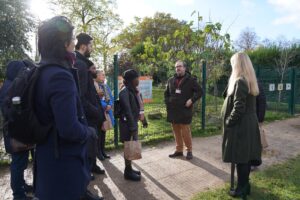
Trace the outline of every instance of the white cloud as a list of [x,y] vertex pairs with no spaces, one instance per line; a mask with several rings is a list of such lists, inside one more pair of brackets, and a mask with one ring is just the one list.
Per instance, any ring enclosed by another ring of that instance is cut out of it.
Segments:
[[298,0],[268,0],[268,3],[272,5],[275,9],[277,12],[281,14],[281,16],[275,19],[273,22],[274,25],[291,24],[295,25],[296,27],[300,28],[300,1]]
[[196,2],[193,0],[177,0],[175,1],[177,5],[184,6],[192,5]]
[[140,17],[140,18],[148,16],[153,16],[155,12],[154,8],[149,5],[144,1],[146,0],[117,0],[118,9],[117,13],[119,14],[125,25],[127,25],[132,22],[134,21],[134,17]]

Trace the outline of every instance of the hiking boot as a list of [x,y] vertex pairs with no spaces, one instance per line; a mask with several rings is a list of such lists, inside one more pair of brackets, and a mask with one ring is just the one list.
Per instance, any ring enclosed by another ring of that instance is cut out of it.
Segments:
[[92,169],[92,172],[96,174],[105,174],[105,170],[101,169],[99,166],[95,165]]
[[139,181],[141,180],[141,176],[136,173],[133,173],[135,172],[131,169],[125,169],[124,172],[124,178],[127,180],[135,181]]
[[183,156],[183,152],[179,152],[175,151],[174,153],[169,155],[170,158],[175,158],[176,157]]
[[193,155],[192,152],[187,152],[187,154],[186,159],[189,160],[193,159]]

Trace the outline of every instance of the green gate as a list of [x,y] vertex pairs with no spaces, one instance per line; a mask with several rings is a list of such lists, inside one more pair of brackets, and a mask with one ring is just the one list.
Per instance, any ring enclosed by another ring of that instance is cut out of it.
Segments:
[[258,80],[262,83],[266,95],[267,101],[267,109],[270,110],[282,112],[287,112],[291,114],[299,113],[300,111],[299,107],[300,105],[300,70],[295,68],[291,68],[287,69],[283,76],[274,68],[261,68],[256,68],[256,72]]

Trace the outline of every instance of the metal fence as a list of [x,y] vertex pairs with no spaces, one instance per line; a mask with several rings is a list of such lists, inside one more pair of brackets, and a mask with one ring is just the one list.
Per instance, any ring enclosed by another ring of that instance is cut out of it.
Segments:
[[[267,110],[292,114],[300,113],[300,70],[296,68],[288,68],[286,71],[281,81],[280,75],[276,70],[259,67],[255,68],[258,80],[262,83],[267,99]],[[228,78],[225,78],[213,86],[204,84],[206,81],[205,65],[203,62],[202,69],[202,85],[206,90],[206,94],[194,107],[194,112],[193,121],[191,125],[193,135],[206,134],[210,128],[221,130],[221,124],[220,113],[223,102],[222,94],[228,82]],[[149,122],[149,126],[146,130],[140,127],[140,139],[145,142],[149,142],[162,139],[172,138],[172,130],[170,124],[166,122],[166,110],[163,101],[163,90],[162,88],[159,94],[161,101],[150,104],[146,104],[145,108],[145,112]],[[117,134],[110,130],[110,144],[112,144],[113,139],[115,139]],[[109,78],[109,83],[112,83],[113,77]],[[205,126],[206,130],[203,130]]]
[[281,78],[281,74],[276,71],[277,70],[272,69],[268,69],[257,67],[256,70],[257,76],[264,88],[268,104],[267,105],[267,109],[282,112],[286,112],[292,114],[299,113],[300,111],[300,70],[296,68],[288,68]]

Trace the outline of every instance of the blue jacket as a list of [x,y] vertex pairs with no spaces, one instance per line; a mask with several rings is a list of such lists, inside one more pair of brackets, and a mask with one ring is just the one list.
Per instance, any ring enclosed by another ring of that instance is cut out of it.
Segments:
[[[14,80],[17,76],[18,72],[23,68],[25,67],[25,64],[21,61],[11,61],[7,66],[5,78],[3,85],[0,90],[0,102],[1,112],[2,110],[3,104],[9,88]],[[5,147],[7,153],[12,153],[11,148],[10,141],[10,137],[9,139],[8,135],[4,135],[4,139]]]
[[[102,98],[101,100],[101,104],[104,111],[109,104],[112,108],[114,104],[114,98],[112,94],[111,90],[107,84],[105,84],[104,87],[106,87],[109,93],[110,99],[110,101],[108,102],[105,101],[105,98]],[[114,119],[113,112],[111,109],[108,113],[112,123],[112,126],[114,126]],[[104,91],[103,85],[99,84],[99,88],[100,86]]]
[[35,105],[36,113],[39,118],[41,123],[54,123],[57,131],[59,158],[55,158],[54,148],[55,144],[55,134],[51,133],[45,143],[36,146],[36,187],[35,196],[42,200],[77,200],[84,194],[90,179],[87,158],[86,141],[90,138],[92,133],[87,125],[80,102],[80,99],[76,85],[76,81],[73,76],[70,68],[53,65],[42,69],[41,74],[38,80],[35,97]]

